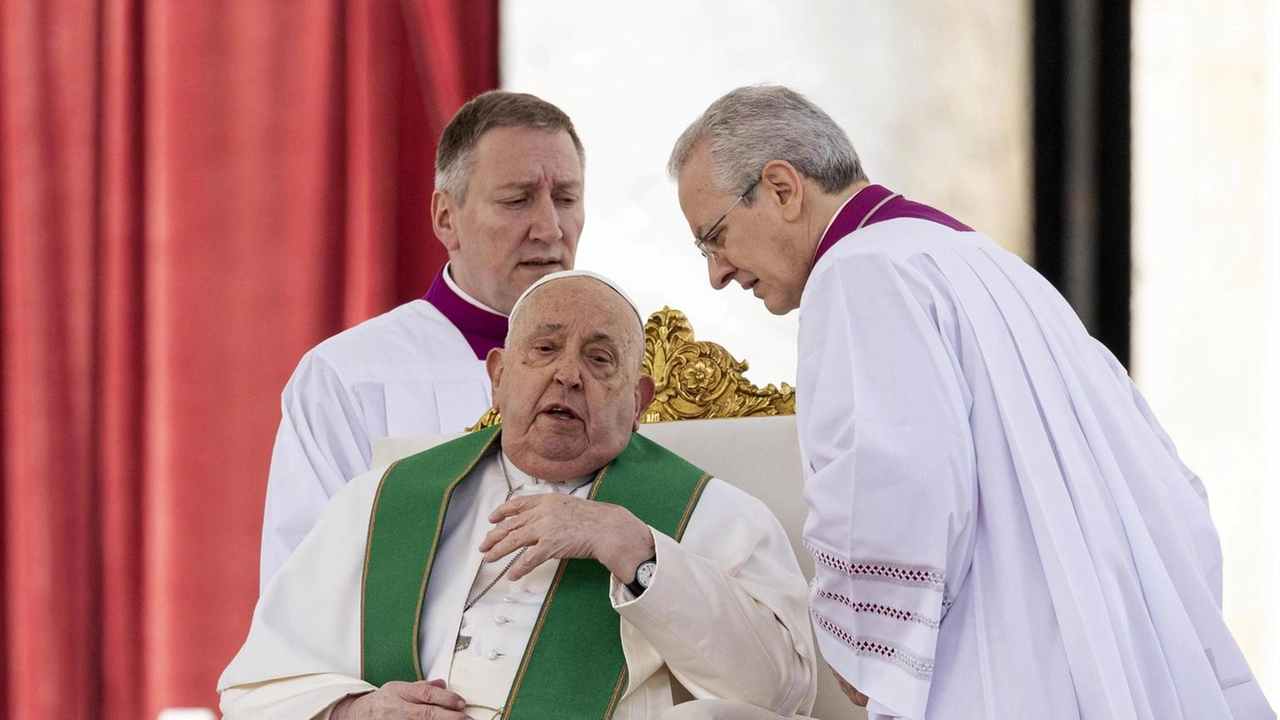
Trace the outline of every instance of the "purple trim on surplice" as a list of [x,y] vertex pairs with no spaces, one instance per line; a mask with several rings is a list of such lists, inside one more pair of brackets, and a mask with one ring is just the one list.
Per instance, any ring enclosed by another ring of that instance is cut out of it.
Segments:
[[837,242],[855,231],[858,227],[898,218],[913,218],[931,221],[961,232],[972,232],[971,228],[951,217],[931,207],[898,196],[876,209],[879,203],[894,193],[881,185],[870,185],[857,193],[846,203],[824,235],[815,253],[814,264]]
[[502,346],[508,330],[508,317],[487,311],[475,306],[456,294],[444,279],[443,269],[435,278],[422,299],[430,303],[435,307],[460,330],[478,358],[484,360],[491,349]]

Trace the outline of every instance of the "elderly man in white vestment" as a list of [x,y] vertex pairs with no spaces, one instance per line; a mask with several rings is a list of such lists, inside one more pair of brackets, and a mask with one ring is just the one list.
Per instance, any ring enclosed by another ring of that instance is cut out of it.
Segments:
[[448,252],[449,261],[423,296],[324,341],[304,356],[282,394],[282,419],[274,447],[265,506],[260,575],[262,589],[314,524],[327,501],[351,478],[370,469],[372,441],[382,437],[450,434],[468,427],[488,408],[490,391],[484,361],[489,350],[500,346],[507,333],[507,315],[515,299],[540,276],[573,267],[578,239],[583,226],[583,148],[569,117],[556,107],[532,95],[495,91],[479,95],[461,108],[443,132],[437,151],[435,188],[431,208],[434,232]]
[[815,659],[805,600],[805,583],[782,526],[763,503],[632,432],[654,393],[654,381],[640,373],[644,339],[639,314],[613,283],[582,271],[550,274],[516,303],[506,347],[489,352],[487,364],[502,425],[457,439],[357,478],[340,491],[260,598],[246,643],[218,682],[227,718],[631,718],[649,720],[671,707],[674,681],[697,698],[724,698],[746,704],[760,717],[787,716],[810,709],[816,692]]
[[1179,461],[1173,446],[1114,356],[1089,336],[1063,298],[1027,264],[953,218],[868,181],[845,133],[819,108],[787,87],[758,86],[736,89],[714,102],[678,139],[667,166],[716,290],[736,281],[778,315],[800,308],[797,412],[809,515],[804,536],[818,569],[809,600],[819,647],[854,702],[865,703],[872,718],[1105,718],[1190,719],[1275,717],[1221,615],[1221,553],[1202,482]]

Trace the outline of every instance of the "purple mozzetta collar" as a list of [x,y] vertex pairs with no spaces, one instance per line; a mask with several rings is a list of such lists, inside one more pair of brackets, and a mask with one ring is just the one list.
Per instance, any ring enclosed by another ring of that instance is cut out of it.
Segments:
[[484,360],[491,349],[502,346],[508,330],[508,317],[479,308],[457,294],[446,281],[442,270],[435,278],[422,299],[430,303],[460,330],[478,358]]
[[870,185],[859,191],[845,203],[823,236],[815,253],[814,264],[837,242],[863,226],[898,218],[913,218],[931,221],[961,232],[972,232],[972,229],[955,219],[931,207],[908,200],[879,185]]

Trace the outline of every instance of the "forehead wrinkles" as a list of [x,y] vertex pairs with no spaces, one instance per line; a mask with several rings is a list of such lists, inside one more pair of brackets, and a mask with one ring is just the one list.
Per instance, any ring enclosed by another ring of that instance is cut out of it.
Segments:
[[546,183],[557,187],[582,182],[581,165],[569,138],[534,130],[532,134],[496,135],[494,130],[482,137],[474,149],[472,170],[492,173],[512,184],[534,185]]
[[566,332],[571,324],[590,339],[608,338],[623,351],[636,343],[643,345],[642,334],[633,311],[626,301],[611,288],[589,278],[567,278],[553,281],[536,289],[527,298],[517,314],[512,334],[522,338],[542,332]]
[[558,173],[541,166],[533,172],[519,177],[509,175],[496,185],[496,190],[528,190],[546,187],[554,191],[580,191],[582,187],[582,181],[568,173]]

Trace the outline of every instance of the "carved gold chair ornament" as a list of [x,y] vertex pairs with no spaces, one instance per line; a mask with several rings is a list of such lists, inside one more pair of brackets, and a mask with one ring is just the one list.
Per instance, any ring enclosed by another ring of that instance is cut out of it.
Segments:
[[[795,414],[795,389],[783,382],[780,390],[771,383],[762,389],[748,381],[744,375],[749,366],[746,360],[737,360],[721,345],[708,341],[696,341],[691,323],[682,312],[666,307],[650,316],[644,327],[646,344],[642,371],[655,379],[655,398],[641,416],[642,424],[680,420],[785,415]],[[499,413],[491,407],[469,431],[490,427],[500,422]]]

